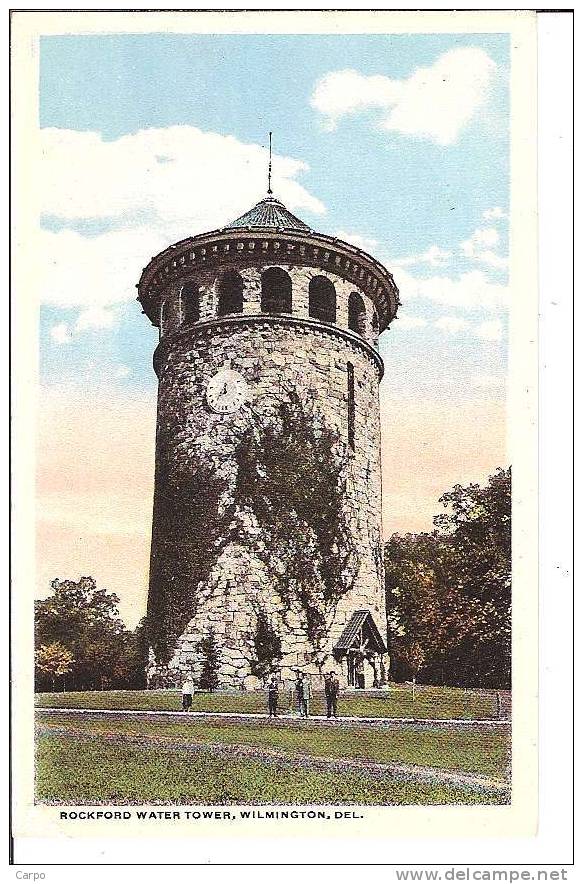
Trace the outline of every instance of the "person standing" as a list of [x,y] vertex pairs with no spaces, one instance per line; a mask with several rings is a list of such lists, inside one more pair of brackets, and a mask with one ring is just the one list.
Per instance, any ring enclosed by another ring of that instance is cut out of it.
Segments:
[[303,678],[302,673],[298,670],[296,674],[295,691],[296,699],[297,703],[298,713],[301,717],[303,714]]
[[277,717],[278,695],[278,683],[276,675],[272,675],[268,682],[267,692],[268,694],[268,709],[269,717]]
[[364,659],[363,655],[359,655],[356,661],[355,667],[356,679],[356,687],[361,690],[365,689]]
[[302,711],[303,717],[308,718],[309,714],[309,705],[312,698],[312,692],[311,683],[308,675],[304,674],[301,681],[302,687]]
[[182,685],[182,707],[183,711],[190,711],[192,704],[194,689],[194,684],[191,676],[187,676]]
[[327,708],[327,717],[330,718],[332,717],[337,718],[337,703],[340,685],[337,677],[335,671],[331,671],[325,678],[325,693]]

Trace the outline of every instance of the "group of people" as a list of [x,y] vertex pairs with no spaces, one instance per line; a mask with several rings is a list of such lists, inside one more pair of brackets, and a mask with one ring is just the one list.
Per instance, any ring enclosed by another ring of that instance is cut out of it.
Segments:
[[[290,709],[293,705],[294,697],[297,705],[298,712],[301,717],[308,718],[310,711],[310,705],[313,695],[311,681],[308,675],[298,670],[296,674],[296,680],[290,691]],[[325,694],[328,718],[337,717],[337,705],[340,688],[338,677],[334,671],[330,671],[324,678]],[[279,691],[279,681],[277,675],[272,675],[267,681],[268,718],[277,717],[278,713]],[[194,683],[192,677],[187,677],[182,686],[182,709],[187,712],[191,710],[194,691]]]
[[[291,688],[290,709],[293,704],[294,697],[300,717],[309,718],[310,706],[313,695],[311,681],[308,675],[297,670],[295,685]],[[328,718],[337,717],[337,705],[340,688],[338,677],[333,670],[325,675],[324,682]],[[268,713],[269,717],[277,717],[279,697],[279,682],[276,675],[272,675],[267,684]]]
[[[295,698],[299,715],[306,718],[309,718],[309,708],[312,697],[312,688],[310,679],[307,675],[298,670],[296,673],[296,680],[294,685],[290,689],[290,701],[289,705],[291,710]],[[277,675],[272,675],[267,682],[268,713],[269,717],[276,717],[278,713],[279,691],[279,681]]]

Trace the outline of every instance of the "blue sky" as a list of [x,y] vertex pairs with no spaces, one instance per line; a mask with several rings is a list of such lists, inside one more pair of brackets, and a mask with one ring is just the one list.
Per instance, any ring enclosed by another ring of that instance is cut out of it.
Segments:
[[[265,145],[269,129],[273,129],[276,155],[292,158],[306,167],[290,176],[326,209],[314,213],[308,200],[291,208],[318,230],[351,238],[387,263],[401,284],[404,320],[384,336],[382,351],[394,376],[416,377],[420,393],[450,392],[453,377],[460,378],[459,391],[471,377],[502,378],[504,312],[499,303],[494,313],[479,302],[481,285],[506,286],[506,219],[486,220],[483,214],[496,207],[506,213],[508,206],[508,36],[504,35],[207,36],[150,34],[134,35],[45,37],[41,42],[39,122],[42,128],[95,133],[108,144],[148,129],[165,130],[178,125],[233,138],[240,144]],[[332,73],[353,70],[362,78],[380,77],[403,83],[421,69],[430,69],[450,52],[463,49],[486,54],[493,64],[487,87],[488,96],[447,144],[427,135],[382,129],[383,109],[374,103],[343,111],[333,123],[312,101],[317,84]],[[90,382],[97,365],[99,383],[151,387],[154,383],[149,355],[155,338],[135,304],[116,295],[109,315],[85,320],[86,329],[73,331],[86,301],[53,291],[42,309],[41,346],[42,380],[47,383]],[[72,212],[62,212],[62,200],[48,200],[42,227],[53,234],[76,232],[92,247],[103,233],[133,229],[136,234],[148,227],[147,206],[136,216],[95,211],[89,199]],[[417,282],[446,279],[445,288],[465,275],[478,272],[476,292],[464,301],[463,291],[448,297],[419,295]],[[492,249],[478,243],[470,257],[459,247],[478,230],[497,231],[495,262],[474,257]],[[196,211],[190,228],[187,211],[182,213],[181,235],[201,232]],[[174,218],[166,234],[157,221],[160,247],[174,239]],[[437,358],[419,365],[418,352],[429,348]],[[438,247],[437,259],[406,263]],[[485,322],[498,322],[483,337],[472,334]],[[219,192],[224,168],[209,169]],[[105,311],[110,307],[106,292],[99,296]],[[261,177],[257,179],[256,198],[263,196]],[[167,192],[169,214],[175,194]],[[450,318],[448,329],[434,324]],[[143,265],[135,263],[135,282]],[[95,180],[107,172],[96,167]],[[203,198],[212,201],[212,188]],[[201,162],[194,152],[191,163]]]
[[456,482],[481,481],[505,462],[505,391],[507,320],[511,291],[507,275],[509,51],[508,35],[194,36],[149,35],[42,37],[40,59],[41,222],[40,361],[42,392],[39,409],[38,504],[38,595],[47,595],[52,578],[90,574],[120,596],[122,614],[131,625],[145,612],[154,463],[156,381],[151,358],[158,337],[134,300],[141,269],[157,252],[179,239],[221,226],[248,209],[265,194],[268,132],[274,131],[274,191],[288,207],[317,230],[349,240],[379,258],[394,273],[403,302],[398,318],[379,341],[386,368],[380,394],[383,423],[383,517],[385,533],[430,529],[440,494]]

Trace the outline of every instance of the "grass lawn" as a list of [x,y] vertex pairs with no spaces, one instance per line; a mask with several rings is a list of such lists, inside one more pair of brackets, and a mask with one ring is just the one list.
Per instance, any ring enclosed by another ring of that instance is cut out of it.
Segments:
[[82,803],[186,803],[227,804],[231,803],[340,804],[494,804],[506,801],[503,795],[466,788],[395,781],[350,772],[341,774],[299,767],[293,768],[252,759],[233,758],[228,761],[203,751],[195,755],[183,749],[149,748],[111,744],[85,737],[44,735],[37,740],[36,786],[37,800],[43,802]]
[[[449,718],[480,719],[496,717],[496,694],[448,687],[417,687],[415,700],[410,687],[399,685],[382,692],[346,693],[340,696],[338,715],[407,718]],[[36,694],[36,706],[50,706],[54,707],[153,710],[177,710],[181,708],[181,697],[178,691],[88,691],[82,692],[47,693]],[[193,709],[197,711],[222,712],[266,712],[266,696],[263,691],[242,693],[197,693],[194,698]],[[325,702],[322,692],[316,691],[311,707],[312,714],[325,714]],[[289,706],[288,696],[281,693],[280,698],[281,711],[287,711]]]
[[360,729],[322,726],[305,722],[294,725],[263,722],[232,722],[209,719],[192,719],[187,722],[166,721],[158,719],[87,718],[80,715],[44,715],[39,711],[36,716],[44,729],[73,732],[75,736],[121,735],[146,738],[163,748],[164,743],[217,744],[253,746],[259,748],[275,748],[290,755],[299,754],[323,758],[358,759],[381,763],[397,762],[474,773],[502,780],[506,778],[509,734],[484,728],[464,726],[458,730],[441,728],[433,730],[410,727],[386,728],[364,727]]

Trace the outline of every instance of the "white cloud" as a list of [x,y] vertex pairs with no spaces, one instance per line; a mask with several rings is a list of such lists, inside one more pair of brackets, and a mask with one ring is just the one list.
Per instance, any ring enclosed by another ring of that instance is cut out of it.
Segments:
[[72,334],[68,324],[63,322],[53,326],[50,330],[50,336],[56,343],[63,344],[69,343],[72,339]]
[[455,335],[464,329],[468,327],[469,323],[465,319],[455,316],[444,316],[435,321],[434,325],[441,330],[449,334]]
[[90,329],[101,329],[111,327],[114,323],[117,315],[111,310],[107,310],[100,306],[91,306],[82,312],[77,319],[75,326],[76,331],[81,332]]
[[483,321],[475,329],[475,333],[476,337],[486,340],[493,341],[500,341],[502,338],[503,329],[501,321],[497,319]]
[[432,266],[443,266],[448,263],[448,260],[451,256],[451,252],[442,249],[437,246],[431,246],[422,257],[425,262]]
[[491,250],[485,250],[477,253],[474,257],[480,262],[497,269],[505,269],[508,265],[508,259],[499,255]]
[[323,115],[327,129],[334,129],[343,116],[375,108],[382,113],[378,122],[381,128],[406,135],[431,139],[442,145],[454,144],[463,129],[487,100],[496,65],[486,52],[479,48],[467,47],[452,50],[443,54],[430,67],[415,69],[408,79],[396,80],[380,75],[366,76],[353,69],[334,71],[327,74],[316,83],[311,99],[312,106]]
[[[42,212],[66,222],[99,221],[107,231],[97,235],[83,235],[71,229],[41,231],[41,248],[44,255],[41,299],[59,306],[102,307],[134,299],[140,271],[156,253],[177,240],[225,225],[256,203],[266,190],[266,150],[259,145],[243,143],[234,138],[185,126],[146,130],[111,141],[103,141],[98,133],[46,128],[42,130]],[[274,191],[292,211],[325,212],[325,206],[295,179],[308,168],[302,161],[277,155],[273,157]],[[96,323],[88,317],[78,322]]]
[[[449,335],[456,336],[462,334],[466,337],[475,337],[489,341],[498,341],[502,339],[503,333],[503,324],[499,319],[487,320],[475,323],[459,315],[447,314],[429,322],[426,318],[414,315],[399,313],[395,327],[397,331],[402,329],[406,330],[425,327],[430,324],[435,328]],[[474,386],[494,386],[504,382],[504,379],[497,380],[492,376],[484,374],[474,376],[472,382]]]
[[412,316],[398,312],[398,329],[409,329],[423,327],[427,325],[427,320],[418,316]]
[[509,291],[507,286],[490,282],[482,271],[476,270],[462,274],[456,279],[446,276],[434,276],[424,279],[413,276],[406,269],[396,267],[394,274],[395,280],[399,288],[403,304],[419,298],[441,305],[461,309],[483,308],[489,310],[497,310],[508,307]]
[[71,342],[78,334],[90,330],[97,330],[110,327],[114,324],[116,317],[115,313],[104,309],[98,306],[92,306],[81,312],[74,324],[63,322],[53,326],[50,330],[51,338],[56,342],[62,344]]
[[338,238],[350,243],[358,248],[370,253],[374,252],[379,246],[378,240],[366,237],[359,234],[341,230],[336,232],[334,235]]
[[503,211],[500,207],[493,207],[493,208],[485,210],[482,215],[482,218],[487,221],[493,221],[507,219],[508,217],[507,213]]
[[444,250],[437,246],[432,245],[422,254],[395,260],[391,263],[395,266],[410,266],[418,264],[427,264],[433,267],[443,267],[447,265],[452,255],[451,252]]
[[[266,190],[266,150],[259,145],[242,143],[235,138],[186,126],[173,126],[165,128],[141,130],[113,141],[103,141],[99,133],[49,128],[41,129],[43,185],[42,192],[42,212],[65,218],[120,218],[126,227],[158,221],[166,230],[168,224],[182,228],[185,236],[222,226],[253,205]],[[275,155],[273,159],[273,185],[275,191],[291,209],[306,209],[317,214],[325,211],[323,204],[298,183],[297,176],[308,168],[303,161]]]
[[[469,238],[460,243],[459,249],[464,257],[487,265],[496,269],[506,268],[508,260],[494,251],[500,244],[500,234],[494,226],[476,228]],[[388,262],[391,267],[409,267],[419,265],[425,265],[435,268],[444,268],[451,264],[454,253],[436,245],[432,245],[420,254],[394,259],[389,259]]]
[[479,228],[474,231],[471,240],[474,246],[494,247],[498,245],[500,238],[498,231],[492,227],[487,228]]
[[479,228],[474,231],[470,238],[464,241],[460,244],[460,248],[464,256],[482,263],[497,269],[501,269],[506,267],[508,263],[507,259],[498,254],[493,250],[500,244],[500,236],[495,227],[488,227],[486,228]]
[[395,105],[402,95],[405,81],[393,80],[382,75],[365,76],[353,69],[329,72],[316,83],[309,103],[326,118],[329,130],[335,128],[339,119],[343,116],[361,111],[367,108],[374,107],[383,109]]
[[137,294],[135,287],[142,269],[151,257],[167,245],[168,241],[157,231],[148,228],[110,232],[97,236],[84,236],[72,230],[63,230],[56,232],[42,230],[40,236],[42,263],[42,298],[43,302],[65,307],[99,307],[134,300]]
[[496,389],[505,386],[505,377],[486,374],[477,374],[470,379],[473,387],[487,389]]

